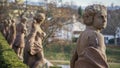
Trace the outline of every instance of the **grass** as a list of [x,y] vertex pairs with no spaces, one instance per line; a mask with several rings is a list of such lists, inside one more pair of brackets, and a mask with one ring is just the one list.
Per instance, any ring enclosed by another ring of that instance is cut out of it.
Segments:
[[50,66],[50,68],[61,68],[63,67],[57,66]]
[[120,46],[116,46],[112,45],[114,46],[107,46],[107,50],[106,51],[107,57],[109,64],[110,68],[120,68]]
[[54,44],[50,44],[52,45],[48,45],[45,49],[44,47],[44,53],[46,58],[50,60],[70,60],[73,49],[74,51],[75,45],[74,44],[70,45],[64,45]]
[[111,62],[120,63],[120,46],[107,46],[107,50],[106,51],[108,62],[113,63]]
[[113,63],[109,63],[109,68],[120,68],[120,63],[116,63],[112,62]]

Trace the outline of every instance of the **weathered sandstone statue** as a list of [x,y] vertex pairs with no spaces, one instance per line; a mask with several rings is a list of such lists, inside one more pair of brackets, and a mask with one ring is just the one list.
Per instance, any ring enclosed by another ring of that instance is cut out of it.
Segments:
[[7,39],[8,42],[11,48],[12,48],[16,37],[16,26],[15,19],[11,19],[8,21],[12,23],[11,24],[9,28],[9,33]]
[[42,40],[45,35],[46,35],[44,31],[41,29],[40,25],[44,22],[45,18],[45,15],[42,13],[37,13],[39,14],[35,14],[37,15],[35,16],[32,24],[32,28],[30,34],[28,36],[25,48],[24,61],[30,68],[39,68],[40,65],[44,64],[44,56],[43,51]]
[[86,26],[86,30],[81,33],[79,38],[77,42],[77,46],[71,60],[70,65],[71,68],[108,68],[107,62],[106,53],[105,54],[106,47],[104,43],[104,36],[99,32],[106,27],[107,21],[107,10],[105,6],[97,4],[93,4],[95,5],[91,5],[87,7],[86,7],[83,15],[83,19],[84,23]]
[[17,24],[16,31],[17,29],[17,33],[16,38],[14,43],[14,47],[13,47],[18,56],[22,61],[23,59],[23,53],[25,45],[25,35],[27,31],[26,24],[27,19],[28,18],[25,17],[21,18],[21,20],[19,24]]

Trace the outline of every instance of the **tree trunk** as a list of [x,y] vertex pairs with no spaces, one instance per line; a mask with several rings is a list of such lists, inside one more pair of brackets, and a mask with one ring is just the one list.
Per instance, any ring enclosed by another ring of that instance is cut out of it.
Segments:
[[114,37],[114,45],[117,45],[117,38],[115,34]]

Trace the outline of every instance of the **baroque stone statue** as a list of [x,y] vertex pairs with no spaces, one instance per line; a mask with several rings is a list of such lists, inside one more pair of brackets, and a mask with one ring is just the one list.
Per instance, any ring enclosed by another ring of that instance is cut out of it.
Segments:
[[45,35],[46,35],[44,31],[41,29],[40,25],[44,22],[45,18],[45,14],[41,13],[37,13],[39,14],[35,14],[37,15],[35,16],[32,24],[32,28],[30,34],[28,36],[25,48],[24,61],[30,68],[37,68],[42,64],[44,64],[44,56],[43,51],[42,40]]
[[106,27],[107,21],[107,10],[105,6],[98,4],[92,4],[94,5],[87,6],[85,9],[83,16],[83,21],[86,26],[86,29],[81,33],[79,38],[77,42],[77,46],[71,60],[70,65],[71,68],[108,68],[107,60],[105,51],[106,49],[106,47],[104,41],[104,36],[99,32]]

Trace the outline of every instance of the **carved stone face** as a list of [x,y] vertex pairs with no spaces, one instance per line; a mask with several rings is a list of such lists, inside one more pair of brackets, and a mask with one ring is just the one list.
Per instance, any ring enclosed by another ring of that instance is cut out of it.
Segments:
[[27,19],[28,18],[25,17],[21,18],[21,23],[24,23],[25,24],[27,20]]
[[15,19],[11,19],[11,22],[14,23],[15,23]]
[[107,17],[107,10],[105,6],[98,4],[94,4],[92,5],[91,5],[85,8],[85,10],[83,16],[83,20],[85,25],[90,26],[94,26],[95,29],[102,29],[106,27],[107,19],[106,15]]
[[105,28],[107,24],[107,12],[105,10],[104,12],[98,13],[94,16],[93,26],[97,29],[101,29],[100,30]]
[[35,18],[38,24],[39,23],[43,23],[43,22],[45,19],[45,14],[41,13],[39,14],[35,17]]

